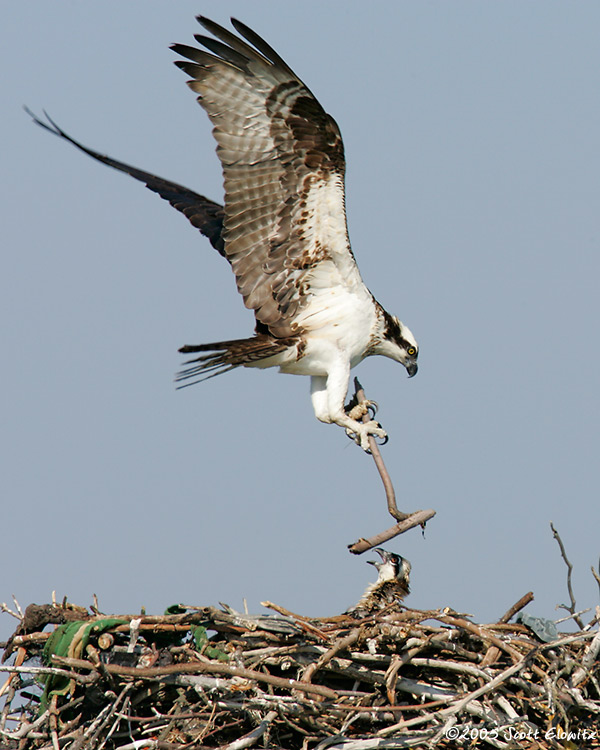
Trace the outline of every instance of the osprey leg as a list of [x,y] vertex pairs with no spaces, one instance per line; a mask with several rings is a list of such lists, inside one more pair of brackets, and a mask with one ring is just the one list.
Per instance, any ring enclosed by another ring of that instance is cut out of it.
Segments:
[[344,405],[347,392],[349,376],[349,368],[342,366],[331,369],[328,376],[311,376],[311,398],[316,418],[325,423],[334,423],[345,428],[347,434],[366,451],[369,451],[368,437],[371,435],[385,439],[387,435],[377,421],[371,420],[365,423],[353,418],[345,412]]

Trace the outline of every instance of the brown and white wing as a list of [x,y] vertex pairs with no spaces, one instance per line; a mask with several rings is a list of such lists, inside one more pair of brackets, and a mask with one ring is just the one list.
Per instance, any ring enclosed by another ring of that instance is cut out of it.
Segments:
[[214,125],[213,133],[218,143],[217,152],[223,167],[225,191],[225,213],[223,234],[226,256],[231,263],[239,290],[247,307],[254,310],[257,321],[279,338],[300,332],[294,322],[310,296],[310,281],[321,262],[328,261],[336,266],[335,282],[350,287],[363,284],[349,245],[344,206],[344,149],[339,129],[333,118],[325,112],[311,92],[268,44],[241,22],[231,19],[234,27],[244,39],[200,16],[198,21],[218,39],[195,35],[196,40],[211,52],[183,45],[173,45],[176,52],[192,61],[176,61],[177,65],[192,77],[189,84]]

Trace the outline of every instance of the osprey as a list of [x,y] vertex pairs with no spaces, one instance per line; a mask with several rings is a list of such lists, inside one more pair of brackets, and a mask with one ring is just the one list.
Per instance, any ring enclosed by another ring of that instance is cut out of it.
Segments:
[[346,223],[344,189],[345,159],[340,129],[306,86],[269,44],[243,23],[231,19],[239,36],[203,17],[196,19],[216,38],[194,35],[204,49],[178,44],[171,48],[185,59],[174,63],[192,78],[188,82],[211,121],[224,176],[225,200],[224,207],[182,186],[90,150],[67,135],[48,117],[49,125],[32,116],[36,122],[98,160],[141,181],[183,213],[230,263],[246,307],[254,311],[256,325],[253,337],[181,347],[180,352],[197,354],[176,379],[185,386],[240,367],[279,367],[280,372],[310,376],[312,403],[317,420],[340,425],[367,451],[369,435],[385,438],[387,434],[375,420],[360,421],[370,403],[347,413],[344,407],[350,371],[367,356],[380,354],[402,363],[411,378],[417,371],[418,346],[412,333],[398,318],[386,312],[363,283],[349,241]]
[[409,586],[409,580],[411,568],[411,563],[401,556],[380,548],[374,548],[381,558],[382,562],[366,561],[370,564],[374,565],[378,571],[378,577],[376,582],[369,584],[359,602],[347,613],[357,617],[364,617],[384,609],[389,605],[399,602],[410,593]]

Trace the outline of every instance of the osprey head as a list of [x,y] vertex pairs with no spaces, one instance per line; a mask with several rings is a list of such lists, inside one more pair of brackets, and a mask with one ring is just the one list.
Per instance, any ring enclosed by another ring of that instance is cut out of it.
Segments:
[[378,571],[378,582],[390,580],[403,580],[408,582],[411,566],[410,562],[401,556],[390,552],[381,548],[375,548],[375,551],[382,557],[382,562],[366,561],[370,564],[374,565]]
[[384,327],[382,339],[377,347],[377,353],[381,354],[401,363],[406,369],[409,377],[413,377],[417,372],[418,368],[417,361],[419,351],[417,342],[414,336],[408,327],[403,324],[397,317],[391,315],[384,311]]

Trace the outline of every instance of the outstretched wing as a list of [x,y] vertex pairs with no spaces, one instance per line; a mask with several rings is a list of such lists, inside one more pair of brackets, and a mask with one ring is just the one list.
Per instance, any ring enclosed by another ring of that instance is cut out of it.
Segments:
[[217,152],[223,167],[225,190],[224,242],[226,256],[231,263],[239,290],[247,307],[254,310],[258,322],[266,325],[273,336],[285,337],[299,332],[295,319],[309,299],[311,281],[325,262],[331,286],[337,283],[352,287],[362,283],[348,240],[344,204],[344,181],[345,163],[342,139],[336,122],[324,110],[310,91],[271,47],[254,32],[239,21],[232,19],[233,26],[246,41],[206,18],[198,17],[199,22],[218,39],[195,35],[196,40],[211,52],[184,45],[173,45],[174,51],[191,61],[176,61],[177,65],[192,77],[189,84],[214,125],[213,132],[218,143]]
[[186,216],[193,226],[199,229],[202,234],[207,237],[213,246],[221,255],[225,256],[222,233],[224,213],[223,206],[183,186],[109,157],[86,147],[63,131],[45,112],[47,123],[40,119],[25,106],[26,111],[37,125],[69,142],[88,155],[100,162],[125,173],[145,183],[148,188],[155,192]]

